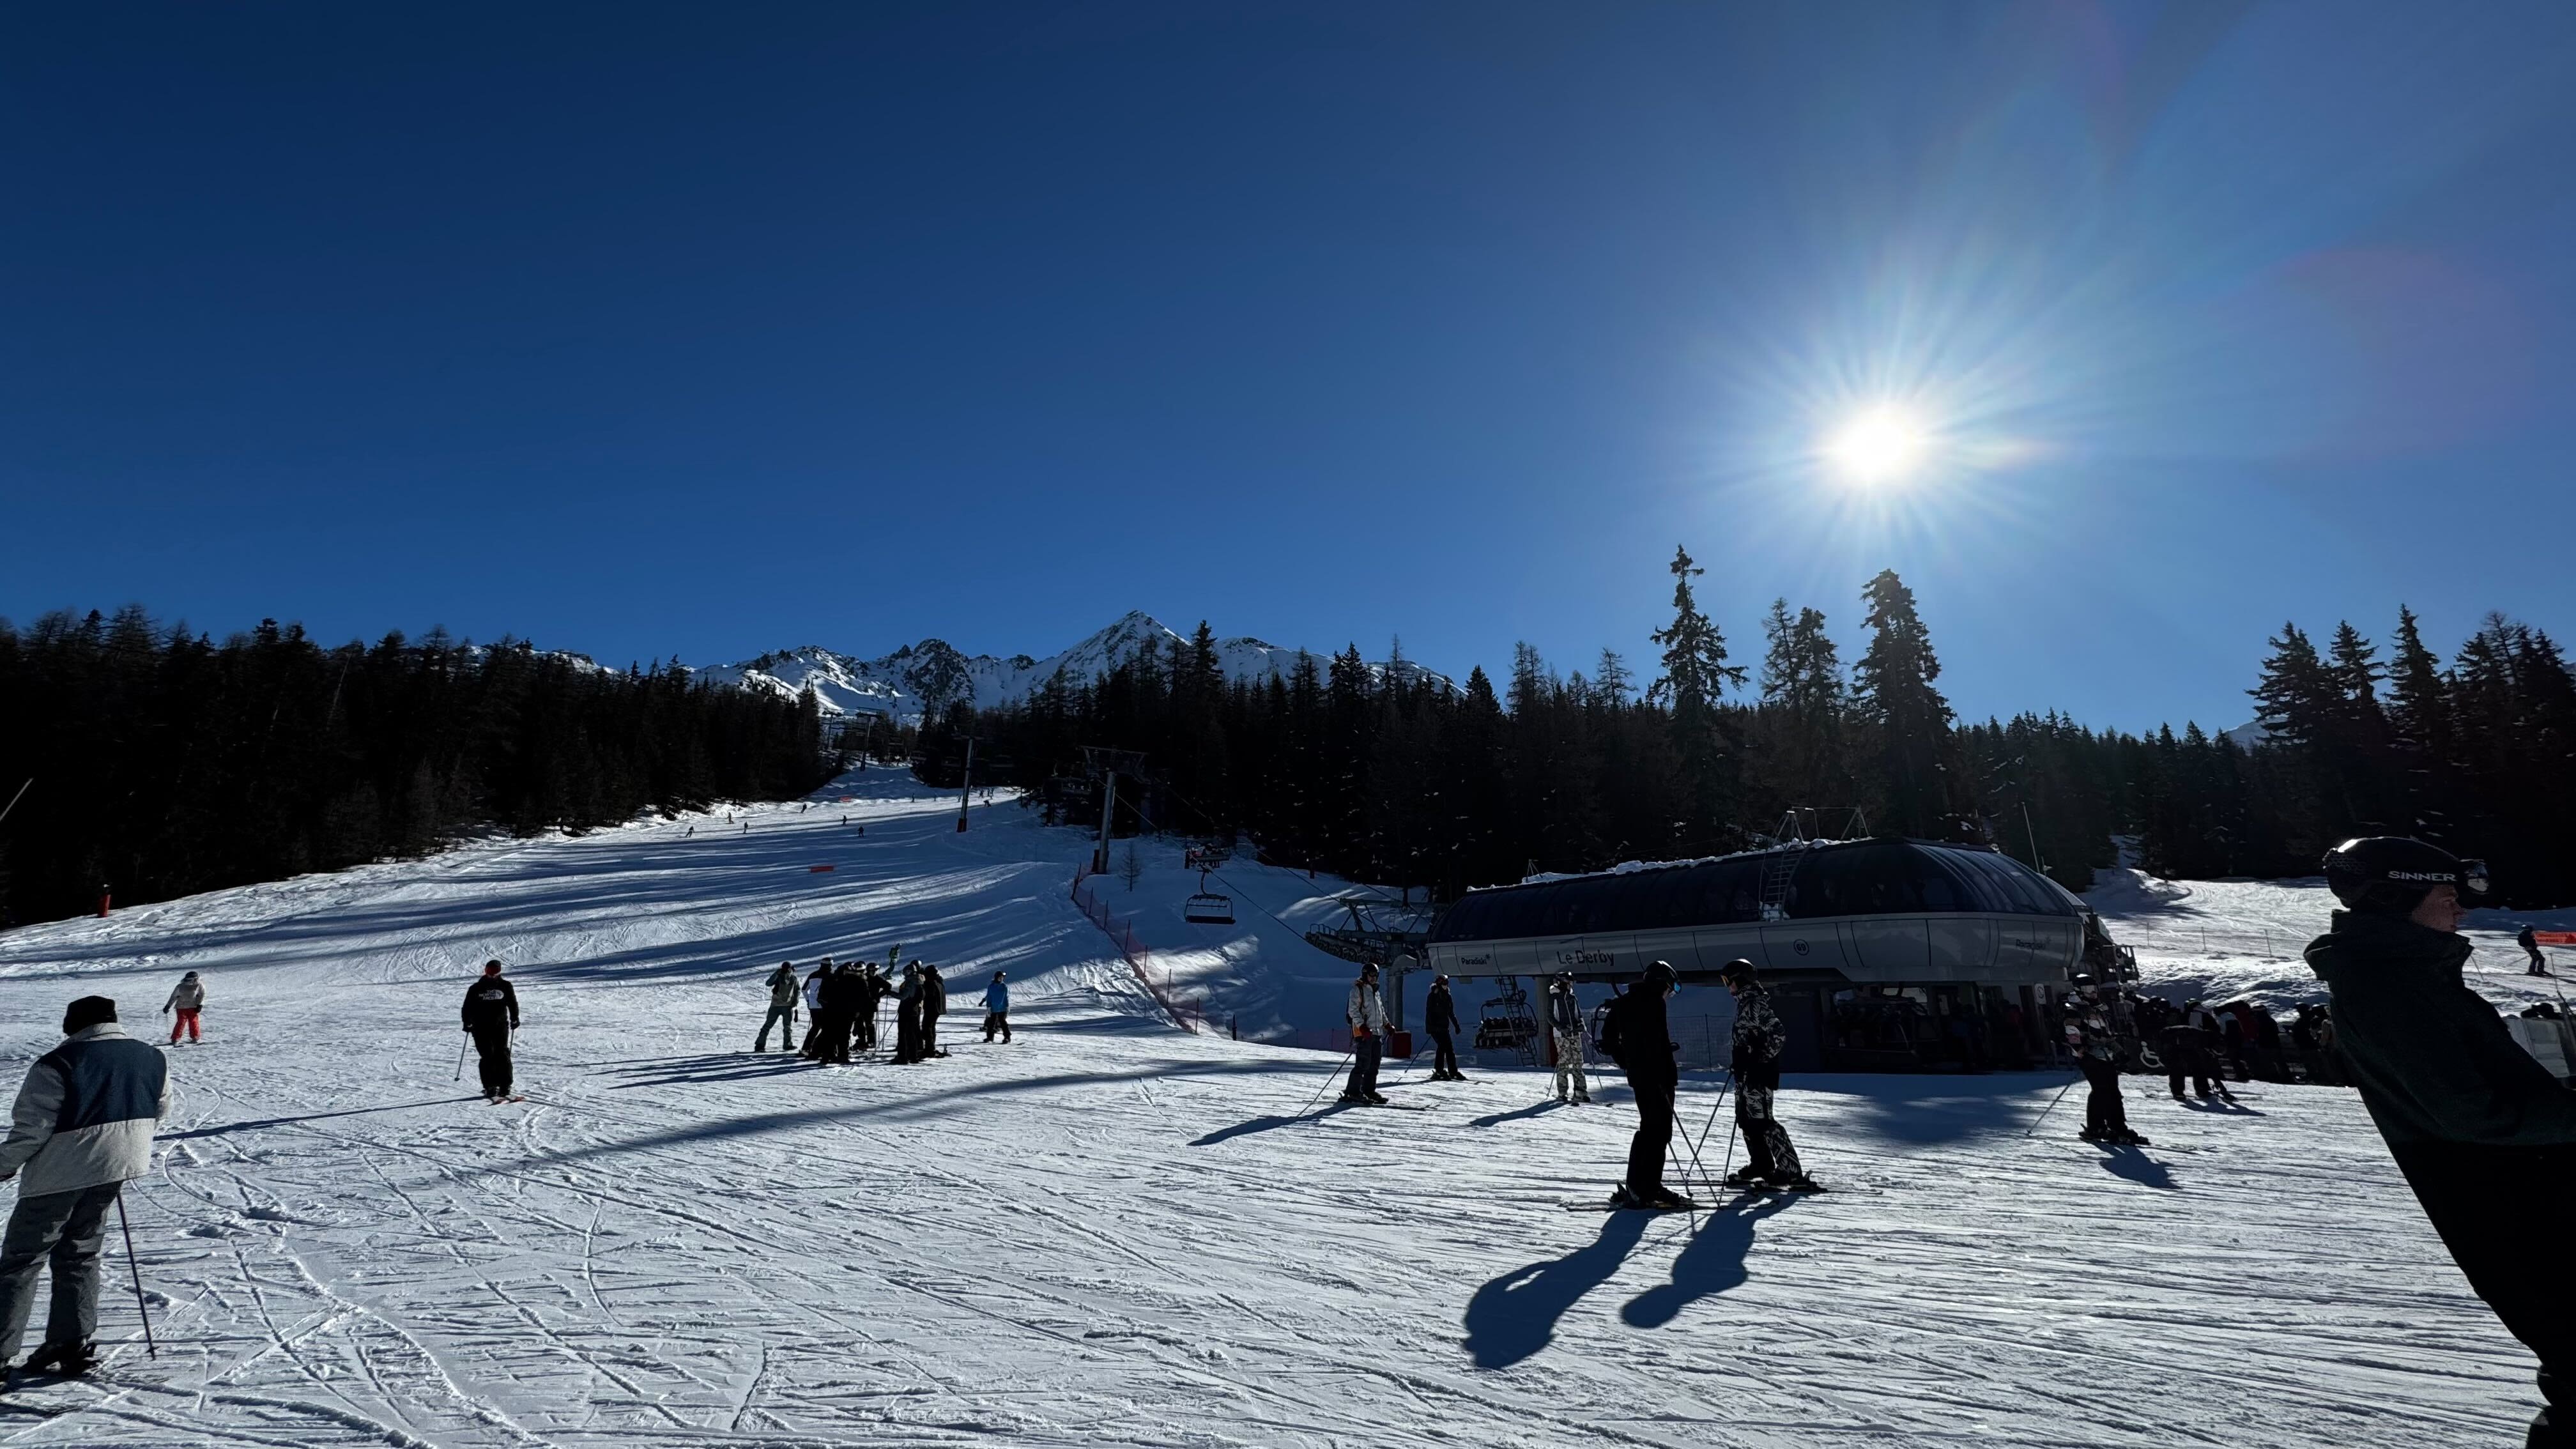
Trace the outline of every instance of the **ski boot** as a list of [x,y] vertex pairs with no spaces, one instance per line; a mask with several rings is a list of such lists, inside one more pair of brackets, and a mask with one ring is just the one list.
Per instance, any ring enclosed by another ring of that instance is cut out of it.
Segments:
[[1812,1178],[1802,1174],[1776,1174],[1766,1181],[1776,1191],[1802,1193],[1822,1193],[1827,1191],[1826,1187]]
[[1381,1106],[1390,1105],[1390,1099],[1380,1093],[1372,1091],[1365,1094],[1363,1099],[1369,1104]]
[[1591,1104],[1593,1100],[1587,1092],[1577,1092],[1573,1098],[1574,1104]]
[[1730,1188],[1742,1190],[1761,1186],[1764,1181],[1763,1175],[1748,1167],[1734,1170],[1721,1179],[1721,1185]]
[[98,1362],[94,1342],[78,1342],[69,1344],[48,1344],[41,1346],[21,1365],[9,1371],[9,1382],[13,1385],[24,1377],[49,1376],[72,1378],[85,1376]]
[[2089,1126],[2080,1130],[2078,1134],[2079,1140],[2096,1144],[2105,1140],[2105,1134],[2097,1129]]
[[2150,1145],[2150,1140],[2132,1129],[2119,1129],[2114,1140],[2124,1145],[2139,1147]]
[[1674,1192],[1668,1187],[1659,1186],[1646,1200],[1646,1205],[1659,1210],[1672,1210],[1692,1207],[1690,1200]]

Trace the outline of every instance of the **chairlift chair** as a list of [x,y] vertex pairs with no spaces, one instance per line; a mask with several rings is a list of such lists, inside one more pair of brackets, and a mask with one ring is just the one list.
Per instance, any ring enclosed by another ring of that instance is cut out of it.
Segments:
[[1212,868],[1202,861],[1194,861],[1202,876],[1200,892],[1185,899],[1183,914],[1186,922],[1197,924],[1232,925],[1235,921],[1231,896],[1208,889],[1208,872]]

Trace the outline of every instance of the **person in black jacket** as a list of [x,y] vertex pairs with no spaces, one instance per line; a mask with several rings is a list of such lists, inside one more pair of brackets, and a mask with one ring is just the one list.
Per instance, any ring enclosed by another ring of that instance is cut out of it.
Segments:
[[850,1065],[851,1035],[863,995],[858,974],[847,967],[832,967],[829,975],[824,978],[821,995],[825,1020],[819,1060],[827,1064]]
[[887,990],[887,983],[872,960],[860,967],[858,985],[858,1011],[854,1027],[854,1045],[860,1051],[874,1051],[878,1045],[878,1019],[881,1003]]
[[1665,1186],[1661,1174],[1670,1150],[1678,1085],[1677,1046],[1669,1035],[1666,1000],[1677,988],[1677,975],[1669,963],[1659,960],[1650,965],[1639,983],[1613,1004],[1615,1057],[1625,1072],[1639,1111],[1639,1125],[1632,1139],[1626,1181],[1613,1193],[1613,1203],[1627,1207],[1665,1208],[1684,1205],[1686,1200]]
[[1458,1068],[1453,1036],[1462,1026],[1455,1008],[1449,975],[1437,975],[1426,1001],[1424,1026],[1435,1044],[1435,1062],[1432,1080],[1465,1081]]
[[934,965],[920,963],[922,985],[919,1054],[923,1057],[946,1057],[948,1053],[937,1047],[936,1034],[939,1020],[946,1010],[947,998],[944,977]]
[[511,1097],[513,1084],[512,1035],[520,1024],[520,1014],[513,984],[502,976],[503,964],[498,959],[487,961],[482,976],[470,986],[463,1003],[462,1029],[472,1036],[478,1056],[480,1077],[486,1099],[496,1101]]
[[898,1034],[896,1051],[893,1060],[898,1064],[912,1064],[921,1060],[921,1031],[923,986],[918,962],[905,965],[897,992],[898,1008]]
[[2517,943],[2528,955],[2527,975],[2547,976],[2552,974],[2547,968],[2545,956],[2540,948],[2535,927],[2527,924],[2518,932]]
[[1792,1141],[1773,1113],[1787,1034],[1766,987],[1757,978],[1751,961],[1738,958],[1721,968],[1721,978],[1736,1000],[1731,1065],[1735,1091],[1737,1126],[1748,1150],[1747,1165],[1727,1175],[1726,1185],[1734,1187],[1765,1185],[1802,1191],[1821,1191],[1822,1187],[1806,1175]]
[[2494,1007],[2464,982],[2462,971],[2473,947],[2457,930],[2465,911],[2488,887],[2486,867],[2411,838],[2379,837],[2347,841],[2325,857],[2328,885],[2346,906],[2305,952],[2309,964],[2330,990],[2336,1054],[2428,1218],[2472,1287],[2540,1361],[2539,1384],[2548,1404],[2534,1421],[2526,1443],[2534,1449],[2561,1449],[2576,1442],[2576,1318],[2566,1307],[2576,1293],[2576,1258],[2532,1248],[2531,1227],[2557,1218],[2576,1197],[2576,1097],[2511,1036]]

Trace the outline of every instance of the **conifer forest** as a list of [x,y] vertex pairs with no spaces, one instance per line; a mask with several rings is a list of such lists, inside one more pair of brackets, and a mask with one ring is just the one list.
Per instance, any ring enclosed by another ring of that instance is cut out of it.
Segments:
[[620,673],[510,640],[480,648],[439,635],[328,647],[273,621],[219,643],[126,607],[112,616],[52,614],[21,630],[0,621],[0,797],[25,791],[0,827],[0,920],[37,921],[95,909],[102,889],[128,904],[428,851],[466,831],[606,826],[650,809],[805,793],[831,775],[813,703],[697,684],[678,664]]
[[1450,895],[1529,874],[1722,853],[1768,843],[1793,808],[1808,835],[1858,832],[1989,843],[2080,890],[2126,846],[2147,871],[2181,877],[2314,875],[2329,846],[2354,834],[2412,834],[2491,861],[2502,901],[2532,906],[2576,900],[2576,684],[2561,648],[2542,630],[2491,615],[2445,662],[2402,607],[2386,654],[2352,623],[2337,624],[2322,649],[2293,621],[2249,674],[2253,744],[2194,722],[2144,736],[2090,728],[2051,712],[1963,723],[1942,695],[1939,658],[1911,592],[1891,570],[1869,580],[1858,600],[1867,641],[1856,659],[1842,659],[1821,610],[1775,602],[1761,623],[1761,655],[1742,663],[1695,597],[1696,564],[1676,550],[1670,621],[1641,665],[1606,649],[1586,667],[1561,672],[1524,644],[1499,683],[1479,667],[1458,684],[1367,662],[1356,647],[1257,683],[1223,678],[1211,631],[1093,681],[1055,680],[1020,706],[978,713],[958,705],[922,735],[925,768],[953,778],[969,732],[1006,779],[1070,823],[1099,808],[1081,771],[1085,744],[1143,752],[1141,779],[1123,785],[1117,828],[1247,838],[1271,861]]

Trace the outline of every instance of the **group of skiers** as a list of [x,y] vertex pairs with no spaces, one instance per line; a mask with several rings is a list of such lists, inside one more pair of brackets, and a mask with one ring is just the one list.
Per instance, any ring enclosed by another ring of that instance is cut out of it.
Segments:
[[[916,958],[898,966],[900,946],[890,951],[883,969],[872,962],[838,965],[827,956],[801,981],[792,962],[784,961],[768,976],[769,1008],[755,1042],[754,1052],[765,1052],[772,1027],[780,1029],[780,1050],[788,1050],[800,1004],[808,1024],[797,1054],[820,1064],[851,1065],[852,1051],[869,1052],[878,1047],[882,1004],[889,995],[895,999],[897,1027],[892,1062],[908,1065],[950,1055],[938,1044],[938,1027],[948,1008],[948,987],[938,969]],[[1011,1041],[1007,976],[996,970],[983,996],[985,1041]]]
[[[1690,1205],[1664,1183],[1664,1166],[1679,1159],[1671,1146],[1679,1081],[1678,1044],[1670,1034],[1665,1002],[1678,987],[1678,974],[1668,962],[1655,961],[1636,986],[1613,998],[1603,1017],[1599,1043],[1626,1074],[1640,1114],[1625,1177],[1610,1199],[1616,1206],[1660,1210]],[[1721,969],[1720,976],[1736,1003],[1730,1075],[1738,1132],[1747,1146],[1747,1163],[1724,1176],[1724,1186],[1819,1193],[1825,1188],[1806,1174],[1788,1133],[1773,1113],[1787,1033],[1751,961],[1738,959]],[[1376,963],[1366,963],[1350,988],[1345,1012],[1353,1043],[1342,1102],[1348,1105],[1389,1106],[1377,1084],[1387,1023]],[[1559,1103],[1590,1103],[1585,1066],[1585,1024],[1571,972],[1560,972],[1547,986],[1548,1022],[1556,1057],[1555,1094]],[[1436,976],[1426,1003],[1425,1026],[1435,1045],[1433,1080],[1460,1081],[1453,1036],[1461,1028],[1448,975]]]

